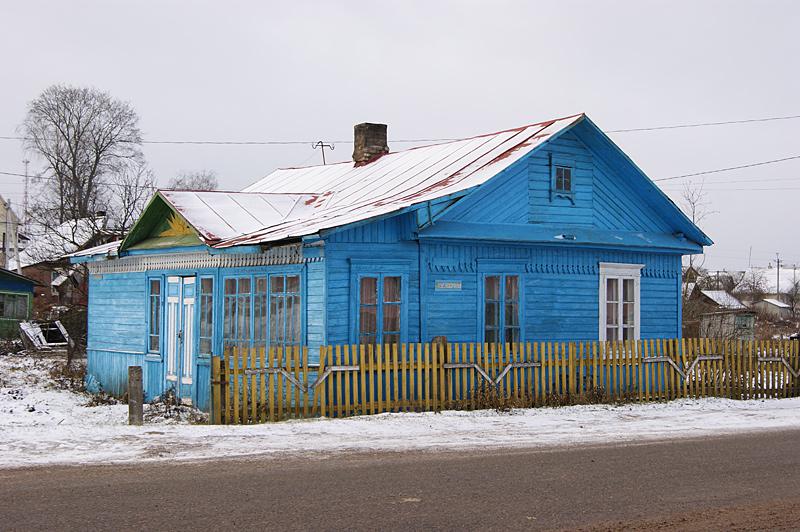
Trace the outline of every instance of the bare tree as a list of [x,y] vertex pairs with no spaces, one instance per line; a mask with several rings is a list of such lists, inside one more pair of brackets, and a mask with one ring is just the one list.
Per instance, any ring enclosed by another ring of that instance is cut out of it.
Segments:
[[791,280],[789,288],[786,293],[791,307],[792,313],[795,317],[800,309],[800,279],[796,279],[792,281]]
[[86,244],[86,232],[97,232],[105,229],[107,218],[95,216],[100,212],[112,212],[120,230],[127,229],[142,203],[142,196],[152,193],[152,176],[145,170],[137,115],[129,103],[112,98],[109,93],[90,88],[52,85],[29,103],[26,117],[19,128],[25,139],[25,148],[44,162],[44,169],[35,180],[39,188],[30,207],[31,220],[41,233],[62,240],[61,245],[46,246],[55,253]]
[[[706,198],[707,196],[704,190],[704,181],[697,183],[686,181],[682,192],[682,203],[684,211],[694,225],[698,225],[706,218],[715,213],[710,208],[710,203]],[[689,268],[701,269],[705,261],[705,256],[702,256],[702,260],[697,264],[695,255],[689,255]]]
[[201,170],[190,172],[182,172],[169,181],[167,188],[172,189],[206,191],[218,189],[218,181],[216,173],[212,170]]
[[743,276],[738,288],[738,293],[744,295],[747,300],[751,302],[756,302],[762,300],[769,287],[765,274],[761,270],[754,268],[750,268]]
[[108,214],[110,227],[120,236],[124,235],[137,220],[156,188],[153,172],[146,165],[137,163],[128,165],[118,173],[114,182],[109,186],[114,191],[111,202],[111,208]]

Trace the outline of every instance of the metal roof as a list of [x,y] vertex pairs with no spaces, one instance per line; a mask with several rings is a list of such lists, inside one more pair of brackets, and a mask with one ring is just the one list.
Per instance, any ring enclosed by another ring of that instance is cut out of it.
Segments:
[[159,191],[162,197],[196,229],[204,241],[211,245],[283,223],[289,220],[305,219],[314,215],[313,205],[319,196],[312,194],[231,192],[211,191],[182,191],[164,190]]
[[263,226],[246,234],[220,241],[215,247],[262,243],[315,234],[320,231],[391,213],[410,206],[464,191],[484,183],[549,139],[555,134],[579,122],[585,115],[579,114],[571,116],[476,137],[389,153],[366,165],[358,166],[351,162],[312,167],[279,169],[245,189],[245,193],[313,194],[315,198],[306,204],[312,208],[292,213],[279,223]]
[[115,256],[117,255],[117,251],[123,240],[118,240],[104,244],[103,244],[66,255],[65,257],[80,257],[87,256],[85,257],[100,255]]
[[772,298],[765,298],[761,301],[780,308],[783,308],[788,309],[792,307],[790,305],[776,299]]
[[703,290],[700,292],[722,308],[733,310],[742,309],[746,309],[747,307],[731,294],[723,290]]

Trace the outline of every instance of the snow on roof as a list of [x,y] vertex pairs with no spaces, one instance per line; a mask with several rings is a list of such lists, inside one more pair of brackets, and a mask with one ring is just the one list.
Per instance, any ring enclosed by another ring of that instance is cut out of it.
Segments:
[[[19,254],[19,262],[21,267],[25,267],[43,262],[58,260],[84,246],[93,239],[105,224],[105,217],[89,217],[78,219],[69,220],[52,229],[34,228],[30,233],[30,242]],[[9,269],[15,269],[17,265],[17,257],[12,257],[9,261]]]
[[67,255],[69,257],[77,257],[103,255],[112,256],[116,256],[119,247],[122,242],[122,240],[115,241],[89,248]]
[[762,302],[770,304],[780,308],[787,308],[785,309],[791,308],[791,306],[785,303],[773,298],[763,298]]
[[304,219],[314,215],[313,204],[319,196],[313,194],[228,192],[214,191],[182,191],[164,190],[159,193],[195,228],[206,243],[214,244],[220,241],[234,238],[283,223],[288,220]]
[[701,293],[713,301],[722,308],[734,310],[741,309],[746,309],[747,307],[731,294],[723,290],[701,290]]
[[[579,122],[585,115],[580,114],[476,137],[389,153],[366,165],[357,166],[352,162],[302,168],[279,169],[245,189],[244,193],[265,193],[286,195],[287,200],[306,194],[305,208],[293,210],[278,223],[251,230],[247,233],[219,240],[215,247],[263,243],[314,234],[320,231],[391,213],[416,204],[461,192],[484,183],[559,132]],[[187,219],[195,228],[210,226],[217,215],[209,209],[192,210]]]

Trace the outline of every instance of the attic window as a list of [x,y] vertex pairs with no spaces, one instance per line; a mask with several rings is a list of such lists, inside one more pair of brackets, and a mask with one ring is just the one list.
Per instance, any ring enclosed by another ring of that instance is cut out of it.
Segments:
[[554,191],[561,193],[572,193],[572,171],[571,167],[563,166],[555,166],[555,184]]
[[562,198],[567,199],[574,204],[574,181],[573,177],[574,169],[574,165],[573,161],[551,157],[550,165],[551,171],[550,196],[551,202],[558,198]]

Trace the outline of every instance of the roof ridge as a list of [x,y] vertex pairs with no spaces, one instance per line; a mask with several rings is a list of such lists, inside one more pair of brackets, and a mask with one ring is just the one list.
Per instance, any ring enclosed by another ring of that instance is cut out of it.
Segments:
[[[380,158],[390,155],[421,149],[434,146],[438,146],[485,137],[497,135],[514,131],[522,131],[528,128],[536,126],[542,126],[546,127],[556,122],[581,116],[585,116],[585,112],[582,112],[524,125],[476,135],[467,136],[455,139],[416,146],[400,150],[393,150],[380,156]],[[341,161],[341,162],[303,166],[278,167],[274,170],[290,170],[307,169],[328,166],[333,166],[347,164],[355,165],[354,161]],[[364,167],[369,166],[366,164],[361,166]]]

